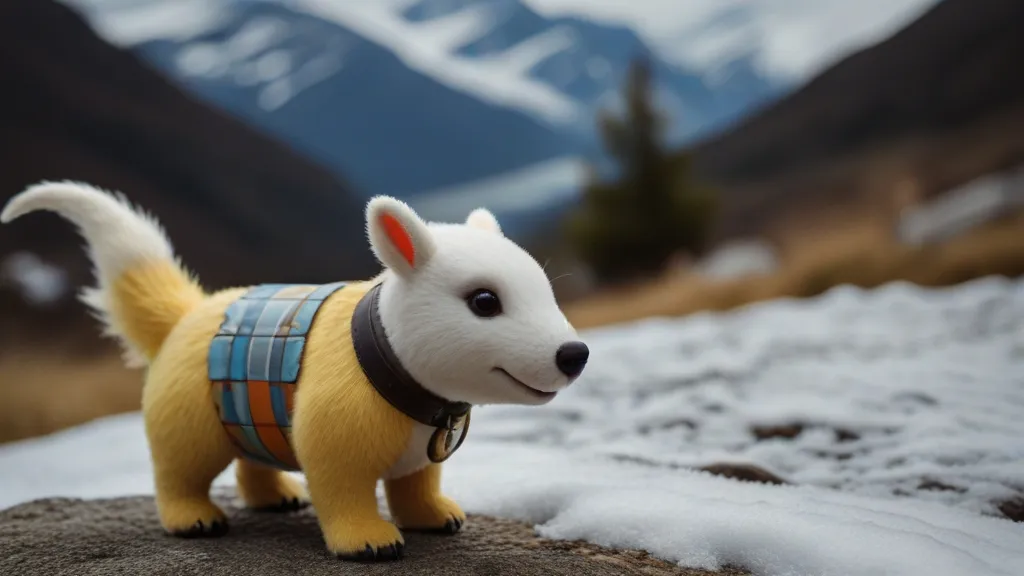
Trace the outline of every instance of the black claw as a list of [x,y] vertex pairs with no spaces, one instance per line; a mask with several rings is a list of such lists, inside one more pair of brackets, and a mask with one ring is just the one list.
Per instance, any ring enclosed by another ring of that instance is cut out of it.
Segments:
[[226,521],[217,521],[215,520],[212,524],[210,528],[210,535],[217,537],[225,535],[228,531],[228,526]]
[[309,502],[296,497],[292,498],[283,498],[279,504],[258,508],[255,510],[262,512],[269,512],[273,513],[278,512],[291,512],[301,510],[309,506]]
[[404,550],[404,546],[400,541],[380,548],[375,550],[371,545],[367,544],[364,549],[354,553],[344,554],[337,554],[338,558],[343,560],[359,562],[367,562],[397,560],[402,556]]
[[463,520],[456,518],[449,518],[446,522],[444,526],[439,529],[440,532],[453,535],[459,531],[463,525]]
[[378,550],[378,557],[381,559],[391,559],[396,560],[401,557],[401,546],[394,544],[392,544]]
[[225,535],[228,531],[229,527],[226,520],[214,520],[208,527],[202,520],[198,520],[190,528],[172,532],[174,536],[185,538],[218,537]]
[[283,499],[282,502],[281,507],[289,511],[297,511],[306,508],[310,503],[297,497],[294,497],[290,499]]
[[464,524],[463,520],[456,518],[449,518],[442,527],[428,528],[410,529],[410,531],[449,535],[454,535],[461,529]]

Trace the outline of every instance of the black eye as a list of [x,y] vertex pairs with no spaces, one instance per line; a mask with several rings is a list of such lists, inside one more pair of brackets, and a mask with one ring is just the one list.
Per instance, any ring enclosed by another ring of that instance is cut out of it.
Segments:
[[476,315],[480,317],[492,317],[502,313],[502,308],[500,300],[494,292],[484,289],[480,289],[471,293],[467,299],[467,303],[471,311]]

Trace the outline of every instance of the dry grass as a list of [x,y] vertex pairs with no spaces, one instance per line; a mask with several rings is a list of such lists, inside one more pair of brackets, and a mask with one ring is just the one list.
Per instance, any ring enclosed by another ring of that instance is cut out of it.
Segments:
[[53,350],[30,349],[7,352],[0,358],[0,443],[45,434],[107,415],[139,409],[142,386],[142,372],[124,368],[119,356],[114,352],[85,357]]
[[989,275],[1024,276],[1024,214],[968,233],[942,244],[917,248],[898,244],[888,234],[884,225],[869,219],[832,228],[828,233],[814,232],[786,245],[796,247],[785,250],[781,267],[774,274],[723,281],[711,281],[692,274],[669,276],[647,283],[611,290],[568,304],[565,313],[577,328],[586,328],[656,316],[678,316],[707,310],[722,311],[765,300],[788,297],[800,298],[818,295],[835,286],[846,284],[869,288],[899,280],[932,287],[947,286]]

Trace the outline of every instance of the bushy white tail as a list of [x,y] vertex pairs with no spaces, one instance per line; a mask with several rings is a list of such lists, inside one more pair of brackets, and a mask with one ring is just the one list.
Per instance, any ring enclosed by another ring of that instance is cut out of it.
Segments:
[[126,361],[133,366],[142,365],[156,354],[170,330],[203,296],[202,290],[176,259],[171,245],[161,225],[141,208],[135,207],[121,194],[103,191],[87,184],[71,182],[44,182],[28,188],[11,199],[0,214],[0,222],[7,223],[25,214],[40,210],[52,211],[72,222],[85,240],[97,282],[96,286],[82,290],[81,298],[104,324],[104,334],[118,338],[124,347]]

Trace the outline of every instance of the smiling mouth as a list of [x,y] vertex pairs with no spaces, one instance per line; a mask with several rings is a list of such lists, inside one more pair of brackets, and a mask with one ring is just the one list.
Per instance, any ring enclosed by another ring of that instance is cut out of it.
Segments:
[[547,392],[539,390],[528,385],[516,378],[503,368],[495,367],[493,370],[505,375],[508,379],[534,396],[538,398],[553,398],[558,392]]

